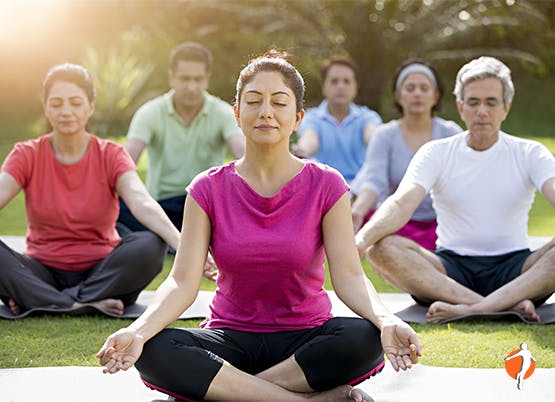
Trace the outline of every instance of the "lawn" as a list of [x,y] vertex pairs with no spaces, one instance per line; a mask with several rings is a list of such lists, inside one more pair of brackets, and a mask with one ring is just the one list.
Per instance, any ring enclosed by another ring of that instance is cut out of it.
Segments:
[[[95,353],[109,334],[127,324],[129,320],[106,318],[102,316],[72,317],[50,315],[28,318],[16,321],[0,320],[0,368],[54,366],[96,366]],[[529,325],[520,323],[481,321],[469,323],[457,323],[445,325],[413,325],[420,337],[424,354],[420,362],[434,366],[490,368],[503,367],[503,357],[522,342],[526,342],[537,361],[538,367],[555,367],[555,332],[552,325]],[[536,199],[531,213],[529,234],[539,236],[554,236],[555,214],[553,209],[540,194]],[[7,207],[0,211],[0,234],[25,235],[25,226],[23,197],[20,193]],[[364,268],[380,293],[397,291],[376,276],[368,263],[364,261]],[[168,255],[163,272],[149,285],[148,289],[155,289],[167,274],[174,259]],[[9,151],[12,143],[4,137],[0,142],[0,156],[2,160]],[[198,326],[200,320],[176,321],[175,326]],[[555,152],[555,138],[536,138],[544,143]],[[214,284],[203,279],[202,290],[214,290]],[[140,173],[144,175],[144,160],[140,164]],[[330,289],[329,278],[326,283],[326,288]]]

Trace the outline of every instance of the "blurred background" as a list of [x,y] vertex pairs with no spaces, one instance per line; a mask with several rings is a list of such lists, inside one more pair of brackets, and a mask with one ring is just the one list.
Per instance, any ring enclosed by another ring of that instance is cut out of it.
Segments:
[[187,40],[198,41],[212,50],[215,62],[209,91],[229,102],[233,102],[235,82],[239,71],[249,58],[273,46],[291,51],[296,65],[305,77],[307,89],[306,104],[311,107],[321,100],[319,66],[322,60],[334,54],[349,55],[360,65],[358,102],[378,111],[386,121],[396,117],[391,100],[391,79],[398,64],[407,57],[420,57],[434,63],[444,80],[445,95],[440,115],[460,122],[451,93],[456,72],[466,61],[479,55],[492,55],[500,58],[512,69],[516,92],[512,111],[503,128],[508,132],[526,137],[555,139],[555,103],[552,99],[555,87],[555,1],[545,0],[202,0],[0,0],[0,160],[4,159],[15,141],[40,135],[43,131],[41,104],[41,80],[51,65],[67,61],[84,64],[93,74],[97,91],[96,111],[90,128],[96,135],[116,137],[125,135],[132,114],[144,101],[166,91],[169,51],[174,45]]

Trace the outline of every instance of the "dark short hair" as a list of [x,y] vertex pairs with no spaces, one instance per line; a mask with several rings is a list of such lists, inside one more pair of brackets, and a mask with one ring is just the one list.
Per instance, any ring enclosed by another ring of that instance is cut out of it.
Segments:
[[303,79],[299,72],[292,64],[291,55],[284,51],[280,51],[275,49],[270,49],[263,55],[250,60],[248,64],[241,70],[236,86],[236,104],[239,105],[240,100],[244,86],[254,79],[257,74],[261,72],[277,72],[281,74],[287,87],[291,89],[296,98],[296,111],[299,112],[303,109],[305,88]]
[[81,65],[70,63],[64,63],[53,66],[49,69],[43,81],[43,99],[45,102],[53,85],[56,81],[66,81],[75,84],[85,92],[89,102],[93,102],[95,98],[95,91],[92,77],[86,68]]
[[[434,113],[440,110],[440,106],[442,97],[444,92],[442,83],[439,75],[436,69],[432,65],[425,61],[421,59],[416,58],[412,58],[405,61],[399,65],[394,76],[392,83],[392,90],[395,95],[397,82],[399,76],[404,69],[410,65],[415,64],[420,64],[425,66],[430,69],[434,76],[436,83],[436,90],[438,94],[437,101],[433,106],[431,110],[431,114],[434,115]],[[396,100],[393,96],[394,108],[401,114],[404,112],[400,104]]]
[[180,60],[181,61],[189,61],[200,62],[205,65],[207,72],[211,71],[213,59],[211,52],[207,48],[196,42],[184,42],[177,46],[171,51],[170,58],[170,67],[174,72]]
[[334,56],[324,62],[321,67],[321,78],[323,83],[326,79],[328,74],[331,67],[335,65],[342,65],[347,67],[351,69],[355,75],[355,79],[358,83],[359,66],[351,59],[346,57],[340,56]]

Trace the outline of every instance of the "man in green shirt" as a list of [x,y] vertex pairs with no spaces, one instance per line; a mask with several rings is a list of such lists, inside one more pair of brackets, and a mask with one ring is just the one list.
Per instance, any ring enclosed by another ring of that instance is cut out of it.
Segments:
[[[185,188],[197,174],[209,168],[223,163],[228,149],[234,158],[240,158],[244,152],[244,136],[237,125],[232,106],[207,92],[211,70],[212,56],[208,49],[197,43],[185,42],[172,50],[170,60],[169,81],[170,91],[146,103],[137,110],[131,122],[125,147],[136,163],[146,147],[148,156],[148,166],[146,184],[149,193],[158,201],[177,228],[181,229],[186,192]],[[144,226],[133,217],[124,203],[120,199],[120,215],[118,221],[120,230],[122,224],[131,231],[147,230]]]

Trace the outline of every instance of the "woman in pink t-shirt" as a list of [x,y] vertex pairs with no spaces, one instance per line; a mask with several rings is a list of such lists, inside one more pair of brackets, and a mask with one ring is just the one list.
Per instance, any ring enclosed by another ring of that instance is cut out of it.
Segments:
[[[125,370],[135,364],[145,385],[181,399],[208,400],[371,400],[362,390],[351,386],[379,372],[384,366],[384,350],[395,370],[410,368],[419,359],[420,346],[415,332],[385,308],[373,286],[365,276],[354,244],[348,188],[338,172],[326,166],[296,158],[289,151],[289,139],[303,118],[304,80],[282,53],[271,51],[264,56],[252,60],[239,75],[235,113],[247,141],[244,158],[199,174],[189,186],[182,235],[172,272],[157,291],[155,300],[138,320],[110,336],[97,355],[107,374]],[[199,289],[205,254],[210,249],[219,268],[218,285],[209,315],[199,329],[165,328],[193,303]],[[323,287],[326,255],[335,291],[340,299],[362,318],[332,317],[330,300]]]
[[[0,174],[0,209],[23,190],[25,194],[25,204],[28,223],[26,253],[21,255],[0,241],[0,297],[16,317],[30,309],[66,310],[90,304],[111,315],[122,315],[125,306],[134,303],[139,293],[161,271],[166,247],[164,241],[174,247],[178,244],[179,233],[156,202],[150,197],[137,174],[135,165],[123,147],[111,141],[101,139],[87,132],[86,125],[94,110],[94,89],[91,76],[83,66],[66,63],[50,69],[44,81],[44,113],[51,128],[50,132],[36,139],[17,143],[4,162]],[[115,227],[119,209],[118,194],[124,199],[134,213],[152,232],[141,232],[120,239]]]

